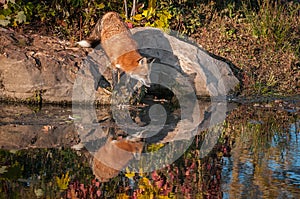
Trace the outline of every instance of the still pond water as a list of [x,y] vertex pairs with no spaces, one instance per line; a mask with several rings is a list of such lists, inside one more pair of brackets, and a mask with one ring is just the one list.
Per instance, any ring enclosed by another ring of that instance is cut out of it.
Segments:
[[[226,103],[226,118],[222,121],[212,122],[208,126],[204,120],[214,121],[211,105],[207,102],[199,102],[200,116],[199,128],[191,133],[180,134],[178,126],[188,124],[183,122],[179,112],[167,106],[165,101],[157,101],[168,110],[157,114],[167,115],[164,128],[160,129],[158,134],[138,140],[133,134],[129,140],[127,132],[133,130],[115,121],[109,107],[98,107],[94,110],[92,115],[86,116],[89,125],[84,125],[82,120],[78,124],[79,116],[75,114],[71,107],[48,106],[38,107],[0,103],[0,198],[185,198],[300,198],[300,121],[299,114],[300,101],[298,97],[293,99],[267,100],[263,102],[235,103]],[[148,110],[142,107],[130,109],[130,116],[136,125],[137,129],[148,125],[147,120]],[[109,166],[108,162],[113,162],[113,169]],[[125,149],[126,153],[119,149]]]

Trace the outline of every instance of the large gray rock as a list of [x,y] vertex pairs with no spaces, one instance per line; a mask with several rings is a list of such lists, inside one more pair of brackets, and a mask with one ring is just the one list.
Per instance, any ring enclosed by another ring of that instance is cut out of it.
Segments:
[[[109,104],[111,101],[110,95],[101,88],[106,86],[111,80],[111,74],[110,70],[104,70],[109,62],[101,49],[94,50],[86,56],[86,51],[79,48],[71,48],[69,43],[60,41],[54,38],[32,35],[25,36],[5,29],[0,29],[0,99],[23,101],[40,101],[54,103],[72,102],[73,93],[88,91],[86,97],[94,99],[100,104]],[[236,87],[239,83],[229,67],[227,63],[214,59],[199,47],[169,35],[157,29],[149,28],[138,28],[132,30],[140,48],[140,52],[147,57],[154,57],[159,64],[164,64],[176,70],[186,77],[194,89],[196,96],[214,96],[225,95]],[[159,82],[161,77],[157,74],[162,71],[158,68],[153,67],[155,74],[151,75],[152,80]],[[101,87],[102,75],[108,80]],[[174,82],[181,81],[174,77]],[[79,83],[82,89],[77,89]],[[168,71],[163,71],[163,73],[168,73]],[[74,90],[74,83],[76,87]]]
[[152,28],[137,28],[133,30],[134,34],[134,38],[138,41],[140,50],[143,53],[149,56],[159,59],[161,63],[168,65],[175,68],[182,73],[187,76],[189,80],[194,87],[196,96],[223,96],[234,90],[239,83],[238,79],[233,74],[228,64],[212,57],[204,50],[197,45],[182,36],[177,36],[178,33],[174,32],[167,34],[158,29]]

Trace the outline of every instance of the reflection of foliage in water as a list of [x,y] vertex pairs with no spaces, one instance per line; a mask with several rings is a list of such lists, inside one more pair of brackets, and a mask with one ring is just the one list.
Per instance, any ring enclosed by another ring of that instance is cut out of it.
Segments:
[[[227,170],[231,170],[230,179],[226,185],[228,190],[224,191],[234,198],[239,198],[251,195],[254,197],[274,198],[282,194],[287,194],[293,198],[299,193],[299,189],[295,185],[291,176],[284,174],[284,177],[278,178],[276,172],[289,173],[298,172],[293,169],[298,166],[294,162],[290,160],[287,154],[292,153],[291,147],[293,147],[290,142],[293,136],[297,136],[300,132],[292,132],[290,128],[292,124],[296,124],[299,119],[296,108],[292,105],[278,101],[274,102],[258,104],[241,106],[238,109],[228,116],[223,137],[227,138],[232,149],[231,153],[232,157],[228,161]],[[289,107],[282,107],[286,104]]]
[[58,186],[60,189],[61,190],[66,190],[68,187],[70,179],[69,174],[69,172],[66,172],[68,173],[62,175],[61,178],[57,177],[56,178],[56,182]]
[[[11,151],[11,152],[3,150],[0,151],[1,160],[0,161],[1,167],[6,166],[6,172],[2,172],[0,176],[1,184],[0,189],[2,193],[19,198],[18,192],[23,192],[27,194],[22,197],[29,198],[34,198],[34,192],[38,193],[41,189],[44,195],[54,195],[58,194],[60,189],[65,189],[69,187],[67,185],[70,180],[83,179],[84,183],[90,182],[93,176],[87,160],[86,162],[83,157],[78,157],[76,153],[69,149],[64,150],[54,149],[27,149],[29,150]],[[14,189],[21,189],[17,191]]]
[[[0,150],[0,181],[0,191],[9,197],[21,198],[21,192],[23,198],[34,198],[38,193],[47,196],[72,198],[94,198],[98,197],[123,198],[136,196],[146,198],[152,196],[163,198],[172,197],[178,198],[189,197],[222,197],[221,186],[223,182],[222,170],[224,166],[224,156],[234,158],[234,165],[231,177],[233,179],[232,186],[249,185],[249,189],[254,187],[250,184],[243,184],[237,178],[243,170],[240,166],[252,161],[256,186],[261,190],[274,190],[280,181],[267,181],[271,178],[265,178],[264,175],[273,176],[264,160],[270,157],[281,157],[273,154],[279,154],[287,150],[289,139],[288,133],[289,125],[299,120],[298,112],[288,111],[279,107],[269,108],[275,104],[263,104],[240,106],[229,115],[224,125],[223,133],[213,151],[203,159],[199,159],[199,149],[205,136],[205,131],[195,137],[194,142],[182,157],[172,164],[161,169],[148,173],[130,173],[130,168],[127,168],[127,174],[123,173],[107,182],[101,183],[95,180],[86,158],[81,153],[68,149],[61,150],[57,149],[33,149],[8,152],[4,150]],[[148,150],[154,152],[160,149],[161,145],[150,144]],[[67,190],[59,190],[67,187],[60,188],[57,178],[61,179],[64,185],[68,184]],[[285,190],[298,191],[288,185],[284,185]],[[231,189],[230,195],[235,196],[239,195]],[[271,142],[275,142],[277,147],[272,146]],[[175,150],[181,147],[169,148]]]
[[[230,137],[233,143],[236,137],[241,137],[242,140],[251,140],[248,146],[252,146],[253,150],[260,151],[260,148],[270,148],[270,143],[275,136],[282,137],[289,132],[289,128],[291,124],[296,122],[299,117],[296,112],[290,112],[284,109],[279,107],[274,108],[271,106],[278,106],[273,103],[265,103],[261,105],[257,104],[252,105],[241,106],[231,114],[227,117],[224,134]],[[250,107],[253,105],[255,107]]]
[[[153,195],[164,197],[170,196],[194,194],[200,194],[204,189],[206,194],[219,194],[211,191],[220,185],[220,158],[214,151],[210,157],[199,160],[199,151],[196,143],[188,150],[188,152],[174,163],[160,170],[149,173],[131,173],[125,175],[123,173],[116,177],[105,183],[101,183],[95,180],[86,158],[82,155],[78,156],[78,152],[68,149],[61,150],[57,149],[37,149],[23,150],[12,153],[7,151],[1,150],[1,166],[12,167],[17,161],[20,168],[24,168],[18,175],[11,178],[5,178],[1,174],[1,192],[8,196],[21,197],[18,193],[25,192],[26,194],[22,197],[31,198],[36,197],[36,195],[62,197],[69,197],[76,196],[80,198],[92,198],[97,196],[114,197],[131,196],[135,194],[140,196],[147,197]],[[203,139],[202,136],[197,136],[197,142]],[[203,188],[194,190],[195,186]],[[63,191],[66,187],[67,190]]]

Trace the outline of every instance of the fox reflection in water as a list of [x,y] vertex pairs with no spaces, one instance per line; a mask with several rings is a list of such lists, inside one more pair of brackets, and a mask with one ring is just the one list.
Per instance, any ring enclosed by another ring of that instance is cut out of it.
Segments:
[[140,141],[132,141],[125,138],[118,140],[113,140],[112,138],[108,138],[105,144],[97,151],[94,154],[92,165],[93,172],[97,179],[102,182],[109,181],[109,179],[114,177],[118,175],[120,171],[128,165],[129,161],[136,157],[137,157],[141,154],[143,149],[144,143]]

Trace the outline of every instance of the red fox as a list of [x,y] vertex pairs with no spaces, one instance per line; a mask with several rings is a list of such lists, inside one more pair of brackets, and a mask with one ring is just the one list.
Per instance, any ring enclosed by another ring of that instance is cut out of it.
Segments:
[[115,12],[108,12],[96,24],[94,29],[89,37],[85,40],[77,42],[80,46],[85,47],[92,47],[96,44],[100,42],[103,49],[107,55],[110,60],[112,64],[113,69],[118,68],[122,70],[131,77],[136,79],[142,82],[145,86],[150,87],[149,68],[146,58],[142,56],[138,51],[138,47],[136,41],[132,37],[132,35],[125,23],[122,20],[119,14]]
[[144,143],[139,141],[139,142],[127,140],[128,139],[116,140],[108,139],[104,146],[101,147],[94,155],[93,163],[92,164],[94,176],[95,175],[99,181],[107,181],[111,178],[117,176],[120,171],[127,166],[129,161],[134,158],[135,155],[140,155],[143,149]]

